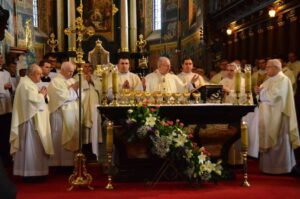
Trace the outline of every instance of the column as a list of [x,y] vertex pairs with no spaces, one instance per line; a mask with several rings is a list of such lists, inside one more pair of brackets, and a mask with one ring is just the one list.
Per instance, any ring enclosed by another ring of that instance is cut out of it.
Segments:
[[120,10],[120,14],[121,20],[120,18],[121,24],[121,46],[120,51],[123,52],[127,52],[129,51],[128,44],[128,9],[127,0],[121,0]]
[[136,52],[137,33],[137,10],[136,0],[130,0],[130,51],[132,52]]
[[[76,17],[75,12],[75,0],[69,0],[67,1],[68,5],[68,27],[75,28],[75,21]],[[75,34],[71,34],[68,38],[68,51],[75,51],[76,49],[76,36]]]
[[269,23],[267,27],[267,31],[268,29],[267,34],[267,57],[272,57],[274,53],[274,42],[275,44],[274,35],[274,27],[272,23]]
[[56,15],[57,21],[57,39],[59,43],[58,44],[58,51],[61,52],[63,51],[64,47],[64,28],[65,30],[64,21],[64,0],[57,0],[57,6],[56,4],[57,12],[57,17]]
[[287,18],[289,19],[289,36],[288,34],[289,40],[289,47],[288,52],[297,52],[298,37],[297,34],[297,17],[295,11],[296,10],[291,10],[288,14]]

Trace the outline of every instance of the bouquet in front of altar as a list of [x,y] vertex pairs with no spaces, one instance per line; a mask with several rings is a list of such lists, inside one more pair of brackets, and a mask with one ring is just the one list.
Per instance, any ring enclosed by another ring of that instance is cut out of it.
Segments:
[[199,147],[196,143],[193,142],[193,136],[192,132],[188,132],[183,123],[178,119],[175,121],[168,120],[167,118],[160,118],[159,113],[159,107],[150,107],[145,105],[131,108],[128,111],[126,123],[128,125],[129,129],[125,135],[128,142],[133,142],[146,139],[150,141],[150,149],[153,154],[161,158],[172,158],[183,166],[184,172],[190,180],[204,181],[215,180],[221,177],[223,169],[221,165],[221,161],[214,162],[211,160],[209,152],[203,147]]

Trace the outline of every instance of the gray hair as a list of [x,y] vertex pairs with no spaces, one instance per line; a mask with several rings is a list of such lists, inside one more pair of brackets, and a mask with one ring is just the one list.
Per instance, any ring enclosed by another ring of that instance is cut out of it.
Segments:
[[65,71],[71,68],[71,66],[74,70],[75,69],[75,65],[71,62],[69,61],[65,61],[67,62],[63,62],[61,66],[61,70]]
[[281,71],[282,69],[282,64],[279,59],[270,59],[269,61],[268,59],[267,65],[274,67]]
[[157,67],[159,67],[162,63],[164,60],[168,60],[170,62],[169,58],[162,56],[161,58],[160,56],[157,62]]
[[32,75],[39,69],[41,69],[41,67],[36,64],[31,64],[27,69],[27,74],[28,76]]

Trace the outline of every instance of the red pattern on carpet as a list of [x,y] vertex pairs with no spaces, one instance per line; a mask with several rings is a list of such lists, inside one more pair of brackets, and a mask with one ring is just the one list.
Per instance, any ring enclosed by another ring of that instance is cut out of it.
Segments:
[[95,189],[93,192],[84,188],[75,188],[72,192],[65,191],[68,187],[68,180],[69,174],[56,174],[52,172],[46,181],[41,183],[25,183],[19,178],[14,178],[14,182],[17,184],[18,190],[17,199],[96,199],[136,199],[152,199],[156,198],[161,199],[185,199],[183,198],[194,199],[199,198],[204,199],[208,198],[221,199],[233,199],[237,198],[250,199],[267,199],[265,198],[280,199],[295,199],[300,197],[300,178],[287,175],[264,175],[258,171],[258,160],[250,160],[249,169],[249,181],[252,187],[246,188],[240,186],[243,179],[242,170],[240,169],[234,169],[236,174],[236,179],[229,181],[221,181],[217,184],[207,183],[202,184],[199,188],[193,188],[190,184],[183,182],[159,182],[154,189],[147,188],[145,182],[135,183],[113,183],[115,188],[114,190],[110,191],[104,189],[107,181],[107,177],[96,172],[94,168],[90,169],[94,179],[92,185]]

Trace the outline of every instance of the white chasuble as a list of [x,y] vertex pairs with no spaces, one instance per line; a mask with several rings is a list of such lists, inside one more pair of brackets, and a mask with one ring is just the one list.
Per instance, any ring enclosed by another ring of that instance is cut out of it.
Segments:
[[51,121],[55,119],[53,113],[57,112],[61,113],[62,119],[62,125],[56,126],[51,125],[52,129],[52,135],[54,131],[62,131],[61,140],[61,145],[66,149],[70,151],[74,151],[78,150],[79,146],[79,118],[78,100],[77,94],[75,90],[68,86],[76,81],[72,78],[67,80],[59,73],[55,78],[53,78],[48,88],[48,94],[50,98],[49,108],[51,115]]

